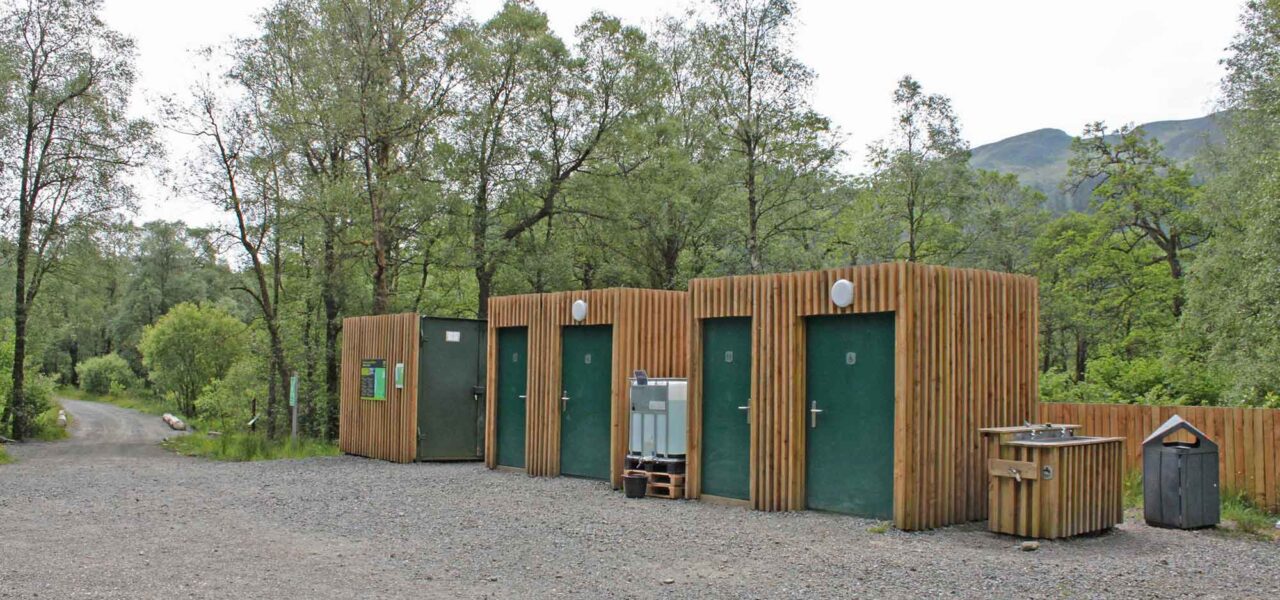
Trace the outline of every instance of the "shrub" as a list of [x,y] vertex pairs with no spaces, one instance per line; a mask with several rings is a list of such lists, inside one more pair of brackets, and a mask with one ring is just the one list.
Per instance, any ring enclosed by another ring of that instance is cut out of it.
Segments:
[[202,390],[196,402],[196,407],[200,415],[226,432],[230,429],[243,427],[252,417],[251,410],[253,399],[257,399],[261,408],[265,410],[268,384],[266,377],[267,368],[257,355],[250,354],[233,364],[222,378],[214,380]]
[[121,391],[128,388],[133,379],[133,373],[126,360],[114,353],[103,356],[95,357],[85,360],[75,367],[80,380],[80,388],[87,392],[100,395],[105,395],[117,390]]
[[189,418],[197,415],[196,398],[212,382],[223,377],[231,366],[243,354],[247,329],[245,325],[225,311],[216,307],[183,303],[174,307],[154,324],[145,327],[140,345],[148,375],[163,395],[173,394],[180,412]]

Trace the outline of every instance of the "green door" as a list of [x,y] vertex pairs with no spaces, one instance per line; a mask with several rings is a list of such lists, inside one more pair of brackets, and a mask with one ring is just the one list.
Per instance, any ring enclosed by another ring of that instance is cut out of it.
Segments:
[[496,423],[496,461],[498,465],[519,468],[525,468],[526,402],[528,368],[527,364],[528,332],[526,327],[498,328]]
[[562,374],[560,471],[565,475],[607,480],[610,476],[611,383],[612,363],[611,356],[612,326],[573,326],[562,328]]
[[747,411],[750,394],[751,360],[751,320],[747,318],[725,318],[703,320],[703,388],[702,491],[707,495],[749,500],[750,466],[750,428]]
[[473,460],[482,458],[483,420],[482,394],[485,354],[485,325],[483,321],[459,319],[424,318],[422,322],[418,390],[418,460]]
[[893,313],[812,317],[807,319],[806,338],[806,503],[809,508],[890,520],[893,515],[894,395],[894,360],[895,326]]

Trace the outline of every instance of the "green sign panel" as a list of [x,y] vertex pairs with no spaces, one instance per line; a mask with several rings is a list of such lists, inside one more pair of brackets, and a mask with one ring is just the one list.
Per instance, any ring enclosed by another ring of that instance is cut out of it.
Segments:
[[386,400],[386,386],[387,382],[386,363],[385,359],[363,359],[361,363],[360,396],[362,400]]
[[296,374],[291,376],[290,381],[289,404],[290,407],[297,407],[298,380],[298,376]]

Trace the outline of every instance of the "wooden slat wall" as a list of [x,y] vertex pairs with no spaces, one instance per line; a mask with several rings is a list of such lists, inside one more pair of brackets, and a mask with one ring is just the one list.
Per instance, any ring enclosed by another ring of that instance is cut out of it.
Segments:
[[[418,355],[419,351],[420,315],[404,314],[344,318],[341,367],[339,447],[345,453],[400,462],[412,462],[416,456]],[[368,357],[386,359],[388,371],[387,401],[360,400],[360,362]],[[405,386],[401,391],[394,388],[394,364],[405,363]]]
[[[804,509],[805,437],[804,316],[876,312],[896,312],[894,522],[899,529],[920,529],[985,518],[987,510],[986,451],[977,431],[980,427],[1019,424],[1031,417],[1038,392],[1037,366],[1038,286],[1032,277],[903,263],[891,263],[812,272],[692,280],[689,285],[693,320],[690,374],[690,461],[686,492],[691,499],[700,495],[701,384],[701,318],[753,316],[751,407],[751,503],[763,511]],[[841,310],[829,302],[829,286],[842,277],[855,283],[855,303]]]
[[[688,377],[689,310],[687,294],[682,292],[620,288],[576,291],[496,297],[489,302],[489,357],[486,389],[497,391],[497,328],[523,326],[529,327],[529,370],[527,387],[526,470],[530,475],[551,476],[559,474],[561,346],[561,327],[574,325],[571,314],[572,303],[580,298],[588,303],[588,316],[581,325],[613,325],[611,472],[612,484],[619,487],[629,430],[628,379],[635,369],[645,369],[651,377]],[[486,401],[486,465],[496,467],[496,400],[491,392]]]
[[[1123,521],[1123,439],[1114,438],[1099,443],[1079,445],[1033,447],[1002,445],[995,440],[992,457],[1031,464],[1030,474],[1020,481],[1004,473],[996,474],[993,469],[990,485],[989,531],[1013,535],[1049,539],[1068,537],[1108,529]],[[1053,479],[1043,479],[1041,468],[1050,466],[1054,473]]]
[[1182,416],[1219,445],[1219,471],[1223,491],[1246,492],[1256,503],[1280,511],[1280,410],[1247,408],[1055,403],[1040,403],[1037,421],[1080,423],[1083,427],[1082,432],[1088,435],[1123,437],[1127,439],[1125,461],[1126,472],[1142,469],[1142,441],[1161,424],[1175,414]]

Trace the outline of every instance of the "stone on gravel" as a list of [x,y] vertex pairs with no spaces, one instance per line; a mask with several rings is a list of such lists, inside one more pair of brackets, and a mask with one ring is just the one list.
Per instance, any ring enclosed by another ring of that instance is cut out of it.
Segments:
[[1021,551],[1029,552],[1038,550],[1039,546],[1039,542],[1035,541],[1023,541],[1020,545]]

